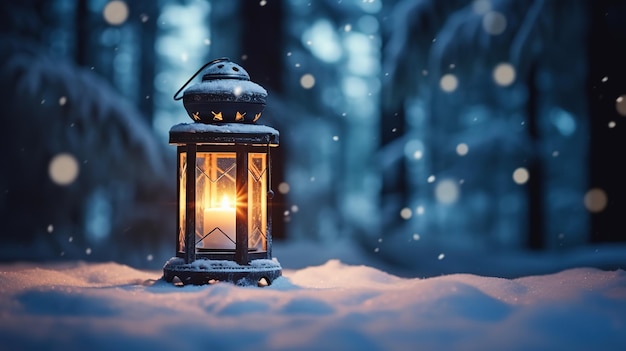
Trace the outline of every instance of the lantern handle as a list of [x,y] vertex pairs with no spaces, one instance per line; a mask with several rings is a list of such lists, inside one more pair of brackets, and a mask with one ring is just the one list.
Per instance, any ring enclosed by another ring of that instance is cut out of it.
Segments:
[[203,70],[208,66],[214,64],[218,62],[226,61],[230,61],[228,57],[224,57],[222,58],[215,59],[203,65],[183,86],[178,90],[174,96],[174,100],[180,100],[184,97],[183,96],[177,97],[186,86]]

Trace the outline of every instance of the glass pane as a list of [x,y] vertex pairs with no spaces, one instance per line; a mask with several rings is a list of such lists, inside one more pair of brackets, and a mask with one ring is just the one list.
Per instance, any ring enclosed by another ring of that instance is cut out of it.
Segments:
[[185,252],[185,228],[186,218],[185,214],[186,204],[186,175],[185,177],[187,163],[186,160],[186,153],[179,153],[178,184],[179,182],[179,212],[178,225],[178,252]]
[[198,152],[196,163],[196,248],[200,251],[234,249],[236,237],[235,223],[236,203],[236,157],[235,153]]
[[267,209],[267,162],[265,153],[250,153],[248,159],[248,238],[248,245],[250,250],[266,251]]

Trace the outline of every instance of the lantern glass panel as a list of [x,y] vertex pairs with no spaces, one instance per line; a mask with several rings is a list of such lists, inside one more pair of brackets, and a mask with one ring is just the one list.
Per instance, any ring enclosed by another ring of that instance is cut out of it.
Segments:
[[267,191],[268,187],[267,180],[267,155],[264,153],[250,153],[248,156],[248,246],[251,251],[267,251]]
[[196,246],[198,251],[226,250],[234,250],[236,239],[236,154],[232,152],[197,152],[196,157]]
[[178,162],[178,179],[179,189],[178,193],[179,205],[178,232],[178,252],[185,252],[185,234],[186,212],[185,210],[186,206],[186,168],[187,164],[186,159],[186,152],[180,152]]

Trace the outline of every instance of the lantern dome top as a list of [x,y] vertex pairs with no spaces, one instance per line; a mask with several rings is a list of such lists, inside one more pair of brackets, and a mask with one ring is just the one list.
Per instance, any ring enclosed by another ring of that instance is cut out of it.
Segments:
[[237,64],[231,61],[227,58],[222,58],[211,61],[208,66],[204,71],[202,81],[212,80],[219,79],[236,79],[249,81],[250,77],[248,73],[244,68]]
[[202,82],[192,85],[184,91],[182,98],[184,106],[189,116],[196,122],[208,124],[237,123],[256,123],[265,107],[267,92],[263,87],[251,81],[248,72],[242,67],[226,58],[221,58],[209,62],[199,69],[179,90],[174,96],[174,100],[180,100],[179,93],[198,75],[203,71]]

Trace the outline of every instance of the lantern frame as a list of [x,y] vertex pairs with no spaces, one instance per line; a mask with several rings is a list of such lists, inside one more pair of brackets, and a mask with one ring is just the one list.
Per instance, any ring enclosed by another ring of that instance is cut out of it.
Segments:
[[[177,125],[171,128],[169,143],[177,146],[177,202],[180,207],[177,217],[176,246],[176,256],[167,261],[164,267],[164,280],[171,282],[177,277],[182,284],[204,284],[219,281],[229,281],[240,285],[269,284],[282,274],[282,268],[276,259],[272,259],[272,240],[271,201],[273,194],[271,187],[271,148],[279,145],[279,132],[273,128],[264,125],[234,123],[218,124],[191,123]],[[196,207],[199,191],[197,182],[196,169],[202,172],[197,163],[197,155],[207,153],[235,155],[235,180],[236,192],[234,249],[217,249],[199,250],[197,246],[197,223],[205,218],[199,218]],[[265,165],[264,173],[266,187],[265,192],[266,200],[251,205],[260,207],[265,227],[265,234],[260,232],[263,250],[255,250],[248,246],[250,213],[248,179],[251,172],[248,164],[250,155],[264,155]],[[182,167],[184,153],[186,166]],[[180,211],[184,211],[184,224],[183,217]]]

